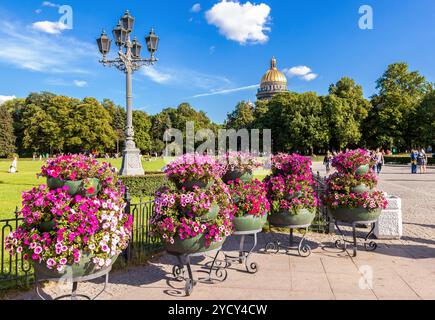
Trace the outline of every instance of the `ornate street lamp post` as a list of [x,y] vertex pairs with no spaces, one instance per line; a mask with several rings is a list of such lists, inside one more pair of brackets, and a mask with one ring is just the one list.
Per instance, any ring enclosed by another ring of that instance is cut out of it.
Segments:
[[120,173],[123,176],[130,176],[143,175],[144,171],[142,165],[140,151],[136,146],[134,139],[133,117],[132,110],[132,74],[143,66],[150,66],[159,60],[154,57],[158,47],[159,39],[155,34],[153,28],[145,39],[147,48],[150,53],[151,57],[145,59],[141,58],[141,52],[142,46],[135,36],[133,42],[130,37],[133,29],[134,19],[127,10],[117,25],[113,30],[113,35],[115,42],[119,49],[118,54],[118,58],[111,60],[107,59],[107,55],[110,51],[111,41],[104,31],[97,40],[98,47],[104,58],[99,62],[106,66],[113,66],[126,74],[126,106],[127,112],[125,148],[123,151],[123,156],[122,167]]

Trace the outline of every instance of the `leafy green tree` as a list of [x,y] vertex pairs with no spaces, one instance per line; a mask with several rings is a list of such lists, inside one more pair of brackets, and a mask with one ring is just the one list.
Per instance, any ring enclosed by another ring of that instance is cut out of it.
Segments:
[[417,138],[418,131],[413,122],[416,115],[416,111],[422,100],[432,89],[433,85],[426,81],[425,77],[416,71],[409,71],[409,66],[405,63],[396,63],[389,66],[383,75],[377,81],[377,86],[378,94],[372,97],[372,103],[373,107],[370,112],[364,128],[364,134],[367,141],[373,147],[396,148],[403,149],[409,148],[414,145]]
[[15,152],[16,148],[15,147],[15,142],[16,138],[14,134],[13,119],[11,115],[6,106],[2,104],[0,107],[0,157],[6,157]]
[[327,144],[329,139],[328,132],[328,124],[322,116],[322,104],[320,99],[313,91],[301,94],[295,93],[284,93],[276,95],[269,101],[267,113],[263,115],[263,120],[259,121],[264,125],[261,129],[266,129],[268,128],[272,130],[273,148],[275,152],[289,152],[314,153],[316,148],[324,148]]
[[113,151],[116,139],[116,134],[111,126],[112,120],[108,111],[94,98],[85,98],[83,101],[73,108],[70,121],[72,122],[74,126],[67,140],[66,149],[75,152],[96,150],[99,152],[103,152],[108,149]]
[[151,120],[147,113],[140,111],[133,111],[133,125],[135,132],[135,141],[138,148],[142,151],[146,152],[150,152],[152,148],[151,143],[152,143],[151,134],[151,129],[152,125]]
[[354,80],[350,78],[344,77],[335,84],[332,84],[329,89],[329,95],[322,98],[324,116],[329,122],[330,138],[329,147],[337,150],[342,149],[348,146],[356,146],[360,142],[362,135],[361,129],[362,123],[368,116],[370,108],[370,103],[363,96],[363,91],[361,86],[356,84]]
[[23,133],[23,148],[28,151],[45,153],[48,152],[52,153],[54,151],[59,150],[57,143],[61,133],[61,129],[51,115],[46,112],[43,107],[33,104],[29,104],[24,108],[22,122],[24,128]]
[[228,114],[227,119],[225,123],[225,127],[229,129],[233,129],[237,130],[244,129],[250,129],[255,119],[254,116],[254,109],[255,109],[253,104],[249,102],[241,101],[243,102],[238,103],[234,111]]
[[9,100],[3,103],[3,106],[8,110],[12,117],[13,121],[14,134],[16,138],[15,144],[17,152],[22,153],[23,149],[22,141],[23,139],[23,130],[24,130],[22,122],[22,114],[25,103],[25,99],[16,98],[16,99]]
[[435,91],[433,91],[424,98],[422,102],[418,107],[416,111],[416,116],[415,123],[417,130],[417,134],[416,143],[421,147],[435,146]]
[[119,152],[122,144],[125,140],[125,129],[126,117],[126,113],[123,107],[116,105],[112,100],[108,99],[104,99],[102,103],[104,107],[109,113],[112,119],[111,125],[117,136],[116,143],[116,152]]

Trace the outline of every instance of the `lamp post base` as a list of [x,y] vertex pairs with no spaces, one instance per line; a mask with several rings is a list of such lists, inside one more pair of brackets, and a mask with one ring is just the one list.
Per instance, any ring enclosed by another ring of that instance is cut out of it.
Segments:
[[122,166],[120,171],[120,175],[123,176],[140,176],[145,174],[144,170],[142,166],[141,154],[139,149],[133,148],[131,149],[126,149],[123,151],[123,155]]

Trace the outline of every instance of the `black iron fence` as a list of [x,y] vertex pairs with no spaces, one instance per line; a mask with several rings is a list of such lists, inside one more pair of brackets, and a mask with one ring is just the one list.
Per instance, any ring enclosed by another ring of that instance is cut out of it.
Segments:
[[[151,254],[161,249],[161,243],[159,238],[150,236],[150,220],[154,207],[154,202],[140,199],[138,202],[132,203],[127,191],[126,195],[127,205],[126,212],[130,212],[133,216],[133,229],[132,236],[129,247],[124,253],[126,263],[135,262],[139,262]],[[33,273],[33,269],[28,261],[24,260],[21,254],[11,255],[5,249],[5,244],[6,238],[10,232],[16,230],[23,219],[18,216],[18,208],[14,218],[0,220],[0,238],[1,242],[0,253],[0,290],[30,284],[34,281]]]

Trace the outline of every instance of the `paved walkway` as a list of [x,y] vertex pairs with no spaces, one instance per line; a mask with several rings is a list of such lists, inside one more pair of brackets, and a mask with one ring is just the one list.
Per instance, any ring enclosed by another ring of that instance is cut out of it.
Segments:
[[[141,300],[190,299],[218,300],[271,299],[435,299],[435,169],[431,169],[427,175],[410,175],[408,167],[386,167],[380,179],[380,188],[391,194],[402,196],[404,208],[404,238],[399,241],[378,241],[379,247],[376,252],[365,252],[361,247],[356,259],[332,247],[336,238],[331,235],[322,235],[310,233],[308,237],[314,249],[310,258],[300,258],[295,251],[288,254],[284,252],[275,255],[265,254],[260,250],[254,254],[252,260],[258,263],[260,268],[257,274],[247,274],[242,266],[235,266],[228,270],[228,277],[225,282],[213,284],[199,284],[189,298],[184,295],[184,283],[175,281],[171,275],[172,266],[176,260],[172,257],[165,255],[154,257],[146,267],[135,267],[123,272],[114,272],[111,276],[111,283],[100,299],[137,299]],[[89,293],[97,292],[102,283],[87,283],[78,287]],[[237,239],[231,238],[225,245],[226,252],[230,252],[238,247]],[[262,249],[271,238],[270,234],[260,234],[258,249]],[[31,292],[10,297],[17,299],[35,299],[35,295]],[[196,261],[200,270],[210,259]],[[49,287],[48,292],[54,291],[54,287]],[[315,169],[323,170],[318,164]],[[282,234],[283,240],[288,237]]]

